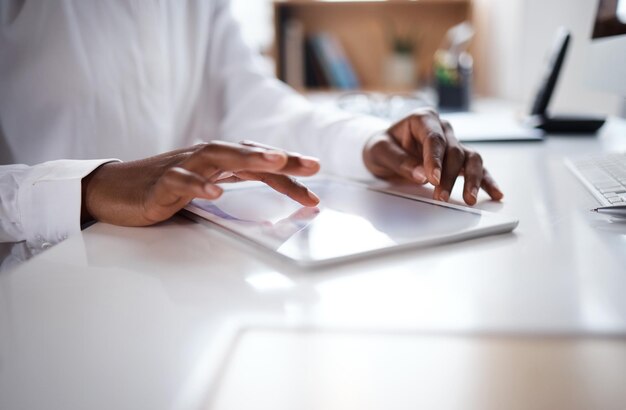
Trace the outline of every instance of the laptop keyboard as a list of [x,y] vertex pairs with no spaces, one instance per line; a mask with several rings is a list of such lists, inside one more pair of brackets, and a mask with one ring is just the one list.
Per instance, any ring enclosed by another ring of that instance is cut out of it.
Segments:
[[574,173],[600,202],[605,206],[616,205],[626,205],[626,153],[614,153],[597,156],[568,160],[568,165]]

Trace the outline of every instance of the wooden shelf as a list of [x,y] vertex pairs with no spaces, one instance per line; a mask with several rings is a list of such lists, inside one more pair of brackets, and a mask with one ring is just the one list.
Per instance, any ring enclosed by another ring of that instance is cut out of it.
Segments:
[[430,3],[470,3],[472,0],[275,0],[274,3],[277,4],[302,5],[329,6],[340,4],[369,5],[374,4],[401,4]]
[[422,40],[418,51],[415,56],[419,77],[422,82],[431,78],[433,56],[449,28],[463,21],[472,19],[472,0],[414,0],[360,1],[276,0],[274,4],[275,34],[276,42],[274,52],[277,63],[277,76],[283,79],[285,70],[282,62],[284,24],[291,19],[296,19],[303,24],[307,35],[319,32],[330,32],[339,39],[364,88],[385,89],[383,65],[386,58],[392,51],[388,39],[388,27],[390,22],[401,29],[420,30]]

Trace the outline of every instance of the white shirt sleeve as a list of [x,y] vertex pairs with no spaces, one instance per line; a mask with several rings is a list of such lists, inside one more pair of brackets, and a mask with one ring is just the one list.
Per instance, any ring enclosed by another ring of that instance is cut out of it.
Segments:
[[208,67],[209,84],[220,88],[224,111],[220,128],[220,138],[238,141],[248,139],[321,158],[322,171],[350,178],[365,179],[372,177],[363,164],[362,151],[366,140],[375,134],[386,131],[390,124],[386,121],[372,117],[355,115],[340,111],[317,107],[283,83],[263,73],[255,55],[244,43],[238,26],[230,14],[228,0],[218,0],[213,17],[213,31],[210,36]]
[[61,160],[42,163],[34,166],[20,165],[10,165],[0,166],[0,242],[18,242],[25,241],[29,247],[43,249],[63,240],[72,234],[80,231],[81,197],[81,180],[99,166],[115,160]]

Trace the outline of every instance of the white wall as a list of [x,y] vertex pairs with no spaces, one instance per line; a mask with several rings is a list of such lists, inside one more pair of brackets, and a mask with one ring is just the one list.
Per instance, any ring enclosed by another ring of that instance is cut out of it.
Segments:
[[521,86],[519,79],[521,75],[521,66],[519,62],[519,51],[523,45],[521,40],[523,7],[522,0],[474,0],[475,20],[477,30],[472,52],[477,55],[477,64],[475,72],[477,89],[481,94],[515,100],[520,100]]
[[273,26],[272,5],[271,0],[231,0],[231,6],[234,17],[240,22],[243,36],[246,41],[254,50],[263,51],[270,47],[273,41]]
[[607,114],[617,114],[620,100],[617,96],[597,91],[587,79],[588,74],[586,61],[590,39],[591,28],[597,5],[597,0],[475,0],[477,8],[477,15],[482,33],[477,39],[477,49],[486,65],[482,67],[483,73],[477,73],[479,82],[489,94],[522,102],[528,106],[542,72],[546,55],[552,44],[554,34],[559,26],[565,26],[572,31],[573,38],[551,107],[552,112],[573,112]]

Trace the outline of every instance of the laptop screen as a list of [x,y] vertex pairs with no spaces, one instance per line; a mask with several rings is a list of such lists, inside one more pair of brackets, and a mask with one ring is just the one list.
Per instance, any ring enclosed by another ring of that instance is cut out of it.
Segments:
[[596,16],[592,36],[593,39],[615,36],[626,34],[626,0],[599,0],[598,10]]

